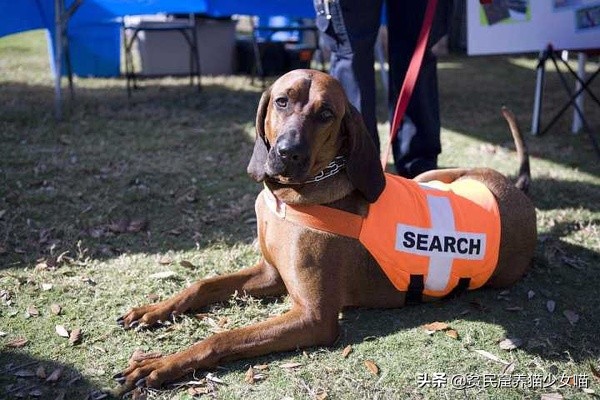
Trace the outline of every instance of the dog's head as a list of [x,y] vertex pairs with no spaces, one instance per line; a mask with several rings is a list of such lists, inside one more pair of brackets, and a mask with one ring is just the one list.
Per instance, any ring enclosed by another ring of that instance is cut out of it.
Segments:
[[336,156],[344,156],[346,160],[346,172],[350,181],[356,189],[360,191],[369,202],[375,201],[385,186],[385,181],[377,150],[367,131],[360,114],[349,102],[339,82],[327,74],[313,70],[295,70],[284,75],[274,82],[272,86],[263,93],[258,107],[256,119],[256,137],[254,149],[248,168],[248,173],[257,181],[272,179],[282,184],[301,184],[322,171]]

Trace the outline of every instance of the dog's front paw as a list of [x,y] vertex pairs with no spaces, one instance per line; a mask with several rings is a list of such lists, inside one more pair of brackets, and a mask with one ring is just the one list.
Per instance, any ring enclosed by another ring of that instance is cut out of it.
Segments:
[[132,329],[137,327],[152,326],[172,319],[176,312],[176,307],[168,302],[159,302],[161,303],[152,304],[139,307],[133,308],[117,319],[117,323],[126,329]]
[[130,361],[130,366],[113,377],[120,386],[117,390],[117,394],[123,395],[137,388],[158,388],[165,382],[170,381],[179,377],[186,372],[181,370],[178,364],[176,355],[162,356],[155,358],[150,358],[137,361]]

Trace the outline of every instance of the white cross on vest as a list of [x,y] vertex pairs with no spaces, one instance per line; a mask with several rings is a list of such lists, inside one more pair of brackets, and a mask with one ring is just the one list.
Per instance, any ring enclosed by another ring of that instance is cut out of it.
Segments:
[[486,235],[481,233],[461,232],[456,230],[455,225],[454,213],[448,197],[427,194],[427,202],[430,216],[431,228],[425,228],[397,223],[395,249],[402,252],[429,257],[428,271],[425,278],[425,289],[433,291],[441,291],[446,289],[451,275],[453,259],[483,260],[485,254],[486,246]]

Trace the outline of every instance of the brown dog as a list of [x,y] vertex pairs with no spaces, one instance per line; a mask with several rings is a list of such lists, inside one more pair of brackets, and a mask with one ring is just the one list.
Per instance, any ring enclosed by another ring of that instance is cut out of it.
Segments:
[[[254,325],[213,335],[176,354],[136,362],[115,377],[125,391],[144,386],[156,387],[199,369],[210,369],[226,361],[303,347],[333,344],[338,334],[338,313],[346,307],[403,307],[408,293],[395,288],[371,255],[358,240],[306,227],[280,218],[261,201],[257,201],[258,232],[262,257],[256,265],[235,273],[199,281],[168,300],[130,310],[117,321],[127,329],[139,324],[152,325],[178,314],[226,300],[235,292],[257,296],[290,295],[293,307],[285,314]],[[322,204],[360,216],[367,215],[371,203],[379,197],[386,183],[376,150],[366,131],[360,115],[349,103],[340,84],[327,74],[310,70],[297,70],[282,76],[261,97],[256,120],[257,137],[248,172],[256,181],[263,181],[280,205]],[[431,171],[416,178],[418,182],[475,180],[483,183],[493,194],[497,202],[501,225],[497,266],[487,282],[487,286],[500,287],[512,284],[526,272],[530,265],[536,241],[535,209],[527,197],[498,172],[488,169],[452,169]],[[513,117],[505,110],[521,159],[520,188],[525,188],[529,178],[528,157]],[[343,155],[345,164],[335,161]]]

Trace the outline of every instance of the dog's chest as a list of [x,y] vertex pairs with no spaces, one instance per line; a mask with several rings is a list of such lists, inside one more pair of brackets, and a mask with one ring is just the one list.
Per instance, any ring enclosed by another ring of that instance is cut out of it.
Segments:
[[281,264],[277,260],[284,258],[286,253],[290,251],[287,249],[295,243],[291,233],[297,228],[281,217],[282,210],[285,204],[278,204],[273,198],[274,204],[269,204],[261,199],[262,192],[256,201],[255,208],[257,219],[257,232],[261,253],[270,264],[275,265]]

